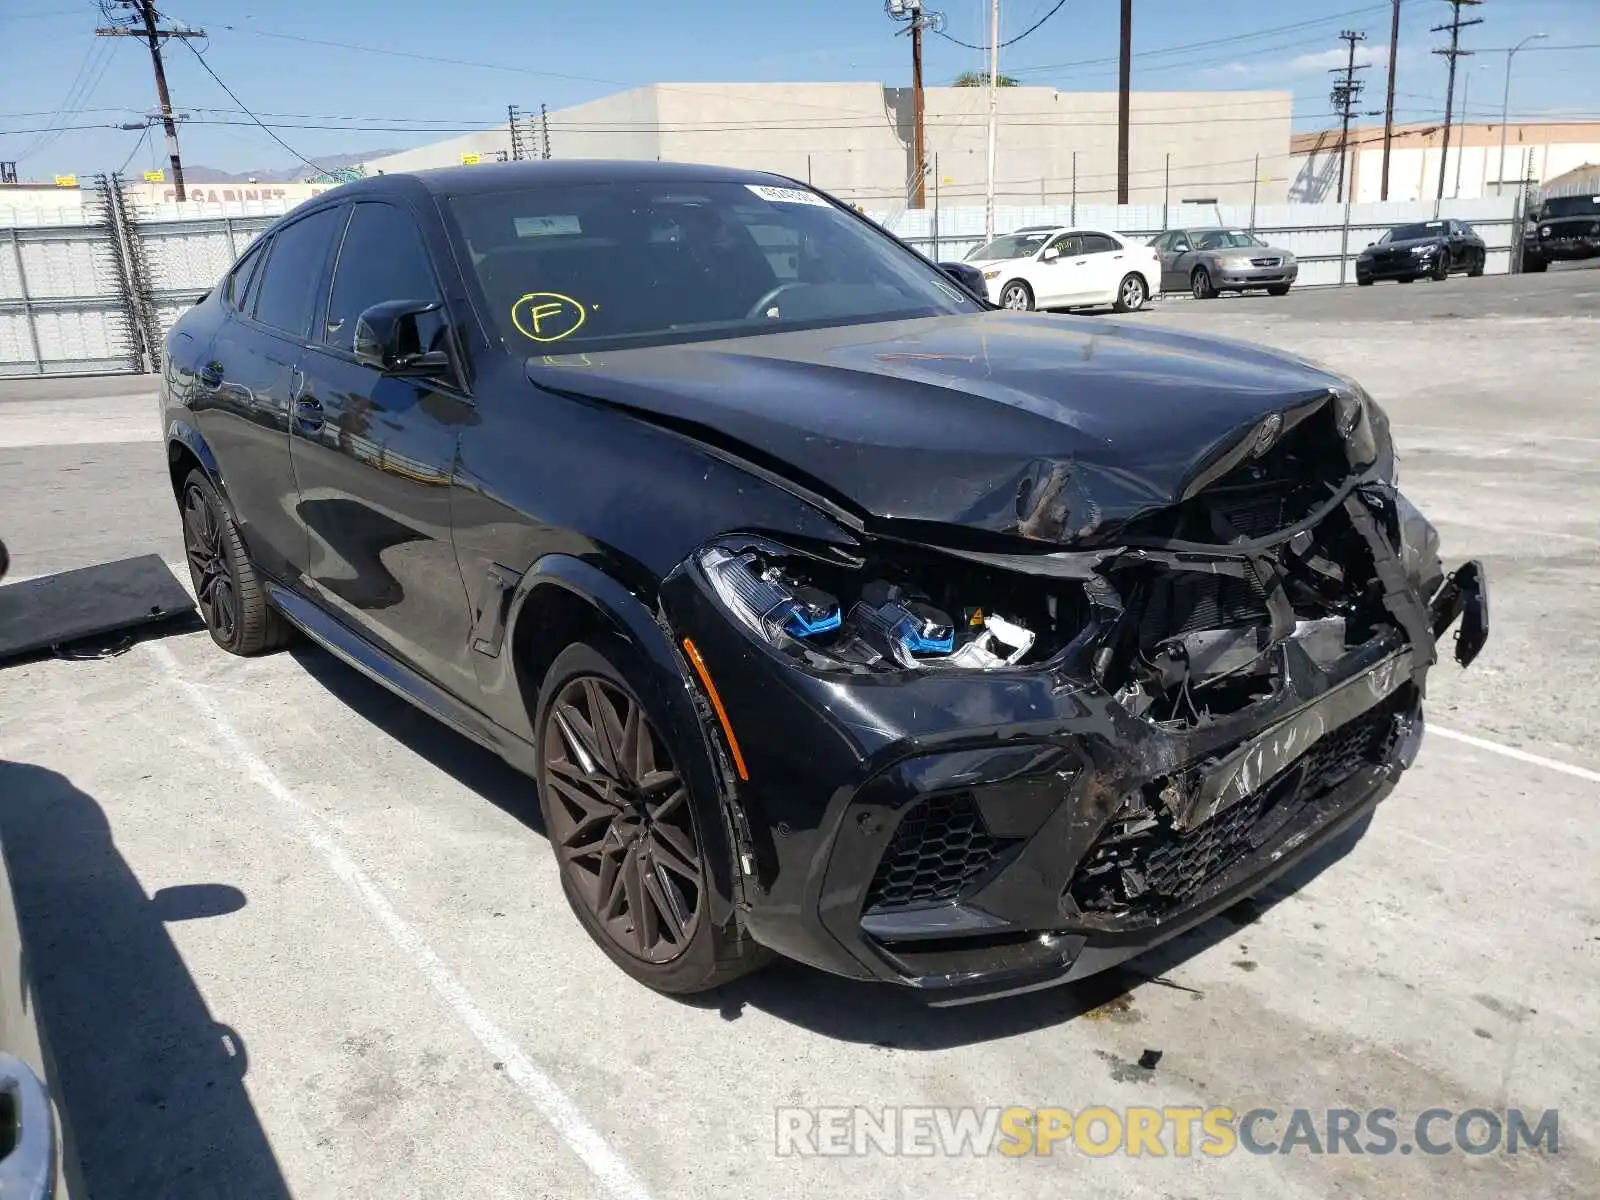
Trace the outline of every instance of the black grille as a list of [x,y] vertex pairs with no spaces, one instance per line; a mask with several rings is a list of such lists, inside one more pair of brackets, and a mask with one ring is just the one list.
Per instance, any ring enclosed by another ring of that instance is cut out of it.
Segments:
[[953,900],[968,886],[989,870],[1016,839],[999,839],[987,833],[971,795],[963,794],[925,798],[905,813],[876,870],[867,895],[866,909],[879,911],[930,905]]
[[1409,690],[1404,691],[1324,736],[1273,781],[1187,833],[1175,830],[1165,809],[1156,808],[1111,823],[1083,859],[1067,888],[1074,902],[1087,914],[1127,918],[1135,922],[1153,919],[1182,904],[1196,892],[1260,848],[1305,810],[1307,805],[1363,767],[1383,762],[1395,735],[1395,717],[1410,706]]
[[1276,267],[1281,265],[1281,258],[1275,257],[1266,257],[1264,258],[1255,258],[1251,260],[1253,266],[1259,268]]
[[1212,508],[1243,536],[1252,539],[1266,536],[1295,523],[1307,514],[1288,491],[1274,488],[1260,492],[1235,495],[1212,495],[1207,498]]

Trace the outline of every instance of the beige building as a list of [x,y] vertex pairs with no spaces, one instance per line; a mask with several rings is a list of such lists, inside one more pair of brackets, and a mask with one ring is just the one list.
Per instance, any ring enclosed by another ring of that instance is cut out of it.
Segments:
[[[1541,123],[1474,123],[1453,126],[1447,162],[1444,157],[1442,123],[1397,126],[1391,148],[1389,200],[1435,200],[1442,167],[1444,174],[1444,198],[1474,199],[1512,193],[1520,179],[1539,185],[1587,163],[1600,162],[1600,121]],[[1288,199],[1308,202],[1337,200],[1341,134],[1335,130],[1293,136],[1293,178]],[[1345,156],[1346,189],[1355,202],[1378,201],[1382,192],[1383,129],[1381,125],[1352,128]],[[1502,135],[1506,145],[1501,161]]]
[[[878,210],[905,205],[913,170],[912,93],[871,83],[776,83],[772,84],[655,84],[547,114],[551,152],[559,158],[639,158],[735,166],[782,172]],[[1276,91],[1136,93],[1131,100],[1130,203],[1191,200],[1269,204],[1285,200],[1290,178],[1291,93]],[[1069,93],[1046,87],[1000,88],[995,183],[998,203],[1009,204],[1116,202],[1116,93]],[[987,88],[934,87],[925,92],[929,203],[933,194],[935,161],[941,203],[982,204],[987,164]],[[467,156],[490,162],[511,148],[507,128],[502,126],[367,162],[367,173],[457,165]],[[537,120],[533,122],[528,145],[537,146]]]

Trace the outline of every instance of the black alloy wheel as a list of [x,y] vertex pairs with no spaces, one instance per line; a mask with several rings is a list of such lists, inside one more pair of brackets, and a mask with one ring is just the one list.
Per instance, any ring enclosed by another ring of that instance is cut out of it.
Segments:
[[1451,271],[1449,250],[1441,250],[1436,257],[1430,277],[1435,281],[1444,281]]
[[1195,269],[1191,277],[1192,293],[1195,299],[1201,300],[1215,298],[1218,294],[1207,268],[1200,266]]
[[549,790],[549,833],[571,892],[617,949],[649,964],[667,963],[684,953],[705,914],[705,877],[685,783],[638,699],[614,679],[582,674],[567,681],[549,706],[542,741],[543,778]]
[[230,567],[224,542],[223,518],[210,495],[199,483],[191,480],[185,488],[182,506],[182,517],[185,551],[200,612],[214,640],[227,648],[238,641],[240,607],[237,589]]
[[1486,265],[1486,250],[1480,250],[1474,254],[1467,272],[1469,277],[1475,278],[1484,276]]

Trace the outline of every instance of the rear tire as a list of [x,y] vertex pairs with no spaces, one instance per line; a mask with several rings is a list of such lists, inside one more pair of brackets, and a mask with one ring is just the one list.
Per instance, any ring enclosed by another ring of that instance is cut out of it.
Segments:
[[1139,311],[1143,308],[1149,297],[1148,286],[1140,274],[1133,272],[1125,276],[1119,285],[1114,310],[1120,313],[1127,313]]
[[588,935],[631,978],[665,994],[691,994],[716,988],[764,964],[771,955],[748,935],[736,914],[718,927],[710,919],[710,870],[702,824],[703,807],[691,797],[692,778],[680,771],[685,754],[704,753],[700,747],[674,748],[660,731],[668,727],[639,658],[619,639],[572,643],[554,659],[540,691],[536,716],[539,801],[566,898]]
[[186,554],[199,608],[214,643],[231,654],[249,656],[281,648],[292,637],[292,627],[270,606],[240,534],[208,477],[196,468],[185,479],[180,500]]
[[1484,275],[1486,266],[1486,252],[1481,252],[1474,257],[1467,273],[1469,277],[1474,278],[1480,277]]
[[1415,282],[1415,276],[1400,276],[1396,281],[1401,284],[1410,284]]
[[1357,285],[1361,287],[1369,287],[1374,285],[1374,279],[1370,277],[1357,277]]
[[1028,284],[1018,279],[1005,284],[1000,293],[999,302],[1001,307],[1014,311],[1031,311],[1034,307],[1034,297]]
[[1215,298],[1218,294],[1208,270],[1203,266],[1195,268],[1191,278],[1191,290],[1195,299],[1202,300]]

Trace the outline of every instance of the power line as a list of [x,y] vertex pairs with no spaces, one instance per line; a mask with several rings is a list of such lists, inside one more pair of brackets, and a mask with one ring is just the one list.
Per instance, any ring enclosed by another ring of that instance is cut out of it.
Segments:
[[[251,112],[206,61],[202,53],[189,42],[185,42],[201,66],[206,72],[255,124],[268,134],[276,142],[296,158],[325,175],[332,174],[328,170],[300,153]],[[234,122],[225,122],[229,124],[243,124]],[[178,194],[181,199],[182,194],[181,189]]]
[[[1057,0],[1056,4],[1043,16],[1021,33],[1007,40],[998,42],[995,48],[1002,49],[1020,42],[1038,29],[1053,17],[1064,5],[1067,0]],[[977,45],[956,39],[938,27],[931,30],[944,39],[964,48],[988,52],[991,48],[987,45]]]
[[119,175],[123,173],[139,151],[140,147],[148,142],[151,126],[146,125],[130,151],[127,157],[113,174]]

